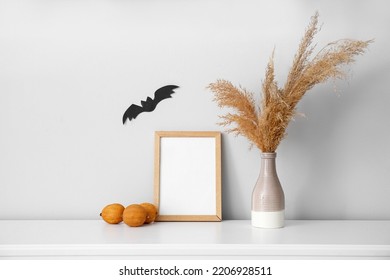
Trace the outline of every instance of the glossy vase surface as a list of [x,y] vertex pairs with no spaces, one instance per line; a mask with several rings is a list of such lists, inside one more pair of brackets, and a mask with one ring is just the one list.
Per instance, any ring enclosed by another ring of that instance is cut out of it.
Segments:
[[252,205],[251,218],[252,226],[264,228],[279,228],[284,226],[284,216],[285,202],[284,193],[276,171],[276,153],[261,153],[261,166],[260,173],[252,193]]

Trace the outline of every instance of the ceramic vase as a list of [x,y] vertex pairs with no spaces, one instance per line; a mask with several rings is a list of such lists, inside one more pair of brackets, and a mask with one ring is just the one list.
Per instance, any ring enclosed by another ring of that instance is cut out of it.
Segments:
[[284,214],[285,204],[284,193],[276,172],[276,153],[261,153],[261,164],[260,173],[252,193],[252,201],[251,222],[253,227],[268,228],[280,228],[284,226]]

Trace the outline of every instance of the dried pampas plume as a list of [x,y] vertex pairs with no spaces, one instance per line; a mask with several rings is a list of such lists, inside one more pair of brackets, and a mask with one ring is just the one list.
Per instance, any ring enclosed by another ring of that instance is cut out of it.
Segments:
[[211,83],[208,87],[214,94],[214,99],[220,107],[229,107],[234,109],[235,113],[228,113],[222,116],[221,126],[236,125],[226,131],[246,137],[249,141],[263,152],[275,152],[278,146],[285,135],[287,126],[296,113],[296,106],[308,90],[312,89],[316,85],[324,82],[331,78],[336,79],[346,78],[342,66],[354,63],[354,57],[363,53],[372,41],[361,41],[348,39],[331,42],[314,55],[313,37],[318,33],[318,11],[311,19],[310,23],[301,41],[285,84],[281,89],[275,80],[274,67],[274,53],[271,57],[265,71],[265,78],[262,84],[262,97],[261,104],[257,105],[252,94],[243,88],[238,88],[228,81],[218,79],[215,83]]

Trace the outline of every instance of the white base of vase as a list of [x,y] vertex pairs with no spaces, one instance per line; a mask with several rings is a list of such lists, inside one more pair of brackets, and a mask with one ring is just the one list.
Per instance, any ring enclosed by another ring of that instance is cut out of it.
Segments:
[[251,214],[251,220],[252,226],[256,227],[265,228],[279,228],[284,227],[284,222],[285,218],[284,217],[285,212],[283,209],[282,211],[268,212],[252,211]]

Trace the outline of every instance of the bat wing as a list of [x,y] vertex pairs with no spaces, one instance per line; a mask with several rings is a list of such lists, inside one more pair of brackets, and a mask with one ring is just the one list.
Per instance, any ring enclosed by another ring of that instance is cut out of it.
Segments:
[[136,118],[140,113],[144,112],[144,108],[140,106],[133,104],[125,111],[125,112],[123,116],[123,124],[125,123],[128,118],[131,122],[131,120]]
[[175,93],[174,92],[173,90],[179,87],[175,85],[168,85],[163,87],[162,87],[157,90],[154,95],[154,102],[155,106],[161,101],[168,98],[171,98],[171,94]]

